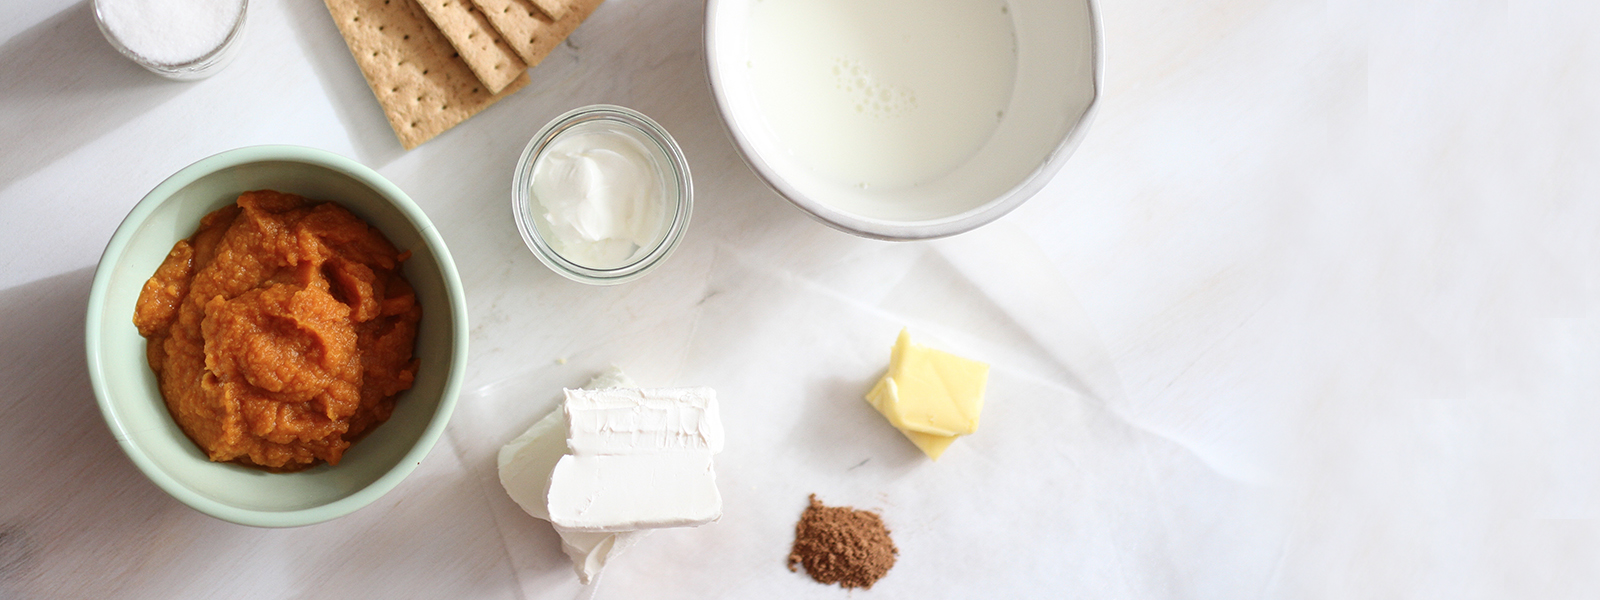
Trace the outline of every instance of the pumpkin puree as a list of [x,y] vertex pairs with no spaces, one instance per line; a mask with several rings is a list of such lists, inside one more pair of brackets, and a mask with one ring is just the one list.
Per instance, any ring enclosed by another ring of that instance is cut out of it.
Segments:
[[133,321],[147,341],[148,358],[170,413],[188,437],[213,459],[279,471],[301,470],[323,461],[336,465],[348,447],[390,417],[398,393],[411,387],[419,363],[413,356],[416,326],[422,314],[413,290],[399,270],[409,253],[400,252],[378,231],[339,205],[268,190],[242,193],[235,204],[206,215],[194,236],[178,242],[140,293]]

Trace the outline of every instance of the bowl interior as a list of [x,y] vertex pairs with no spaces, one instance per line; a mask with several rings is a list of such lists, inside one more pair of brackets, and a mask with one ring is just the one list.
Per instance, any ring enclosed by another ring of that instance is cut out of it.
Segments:
[[1095,19],[1089,0],[1007,0],[1016,35],[1017,69],[1009,106],[991,138],[962,165],[936,179],[913,186],[868,189],[823,177],[790,153],[765,119],[748,64],[751,39],[748,24],[754,0],[712,0],[708,6],[707,37],[708,67],[723,117],[746,160],[769,184],[800,207],[837,226],[884,237],[899,237],[873,225],[940,224],[974,219],[992,220],[1030,196],[1059,168],[1096,98],[1098,62]]
[[[432,225],[417,222],[372,186],[332,165],[289,159],[270,159],[226,166],[183,183],[186,170],[160,186],[129,217],[120,230],[96,276],[104,290],[103,303],[91,307],[91,323],[98,312],[99,329],[88,333],[99,343],[89,360],[98,362],[102,407],[119,442],[145,473],[180,500],[216,517],[258,525],[297,525],[329,519],[353,511],[394,486],[427,452],[448,414],[459,382],[455,361],[465,358],[456,352],[459,285],[452,266],[447,270],[427,240]],[[415,349],[421,364],[413,387],[399,396],[392,418],[350,449],[337,467],[323,465],[297,473],[275,474],[210,460],[182,432],[167,411],[145,354],[146,341],[132,324],[132,314],[142,286],[177,241],[193,234],[202,216],[233,201],[243,191],[272,188],[318,200],[336,201],[382,231],[399,249],[413,252],[403,268],[423,308]],[[147,204],[160,202],[143,214]],[[163,200],[156,195],[171,191]]]

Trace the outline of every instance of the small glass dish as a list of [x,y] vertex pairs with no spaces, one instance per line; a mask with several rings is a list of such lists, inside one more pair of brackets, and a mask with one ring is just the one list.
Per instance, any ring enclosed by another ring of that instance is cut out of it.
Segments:
[[[518,229],[526,245],[539,260],[553,271],[571,280],[594,285],[614,285],[640,278],[663,262],[679,244],[690,220],[693,202],[693,185],[688,163],[680,147],[663,127],[642,113],[621,106],[597,104],[575,109],[556,117],[541,129],[528,144],[518,160],[513,176],[512,207]],[[550,242],[554,235],[539,201],[532,192],[536,166],[542,154],[563,135],[577,127],[598,121],[604,121],[640,132],[647,144],[653,167],[661,177],[663,205],[660,212],[662,223],[660,231],[650,243],[639,246],[625,264],[608,268],[596,268],[581,264],[561,254]]]
[[108,43],[126,58],[152,72],[173,80],[199,80],[213,75],[232,61],[243,33],[249,6],[248,0],[237,0],[239,7],[237,16],[226,35],[219,44],[191,60],[173,63],[163,62],[148,57],[129,47],[107,22],[107,10],[104,5],[109,0],[93,0],[93,6],[96,24]]

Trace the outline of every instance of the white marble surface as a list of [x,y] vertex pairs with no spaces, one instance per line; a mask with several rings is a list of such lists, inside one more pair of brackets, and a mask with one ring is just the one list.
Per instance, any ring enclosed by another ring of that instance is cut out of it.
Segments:
[[[0,6],[0,415],[0,597],[482,597],[1046,597],[1295,598],[1301,597],[1590,598],[1600,591],[1600,402],[1600,244],[1600,47],[1591,33],[1600,11],[1582,2],[1103,2],[1107,84],[1098,119],[1076,156],[1039,196],[992,226],[942,242],[893,244],[856,239],[814,223],[757,183],[722,134],[706,88],[700,51],[701,5],[691,0],[610,0],[535,72],[531,86],[415,151],[401,152],[320,2],[256,0],[237,62],[197,84],[162,81],[121,58],[99,37],[86,2],[44,0]],[[412,477],[371,507],[331,523],[291,530],[259,530],[212,520],[163,495],[119,453],[95,407],[84,369],[81,322],[94,262],[121,218],[144,193],[178,168],[221,150],[261,143],[303,144],[338,152],[376,168],[420,202],[450,244],[466,286],[473,330],[467,386],[448,434]],[[492,483],[492,451],[555,404],[557,390],[615,362],[647,384],[718,386],[731,433],[719,465],[728,511],[714,526],[655,534],[617,561],[595,589],[580,589],[548,528],[521,513]],[[552,115],[594,101],[628,105],[656,118],[685,146],[698,189],[695,220],[679,253],[656,274],[617,289],[586,288],[550,274],[522,246],[508,212],[510,169],[525,141]],[[983,430],[930,465],[857,401],[901,324],[994,362],[997,376]],[[902,548],[901,563],[874,590],[845,595],[782,568],[794,521],[809,494],[882,511]]]

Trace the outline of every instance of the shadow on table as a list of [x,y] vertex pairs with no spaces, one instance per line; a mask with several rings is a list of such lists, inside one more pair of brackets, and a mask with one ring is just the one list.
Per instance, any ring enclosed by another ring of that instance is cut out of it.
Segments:
[[186,83],[163,79],[122,57],[104,38],[94,21],[91,3],[86,0],[67,8],[0,46],[0,115],[0,146],[7,148],[0,163],[0,189],[8,186],[20,177],[34,172],[183,91]]
[[9,597],[12,591],[25,593],[56,559],[49,549],[89,531],[108,540],[120,538],[130,524],[142,523],[174,502],[142,478],[124,457],[101,418],[87,376],[83,340],[84,310],[94,269],[85,268],[0,292],[0,357],[0,379],[5,385],[0,406],[0,481],[4,482],[0,500],[0,596]]
[[384,115],[382,108],[367,85],[365,78],[355,63],[339,31],[322,2],[287,2],[282,7],[291,14],[288,24],[326,92],[331,96],[330,103],[346,127],[359,161],[375,169],[380,169],[401,156],[405,151],[396,138]]
[[876,473],[893,478],[903,476],[927,460],[921,452],[888,423],[862,396],[883,374],[880,370],[869,379],[837,376],[827,377],[808,386],[804,396],[811,401],[805,402],[790,434],[793,447],[803,448],[815,455],[811,459],[835,468],[841,477],[854,472]]
[[496,532],[490,519],[444,518],[456,514],[485,514],[478,490],[447,465],[425,469],[378,505],[331,523],[295,529],[275,530],[238,526],[204,516],[168,496],[141,475],[114,440],[97,407],[87,373],[84,345],[85,309],[94,271],[88,267],[0,292],[0,410],[0,598],[137,596],[142,597],[203,597],[266,594],[287,597],[293,590],[322,590],[307,597],[363,595],[328,591],[339,588],[389,597],[407,589],[419,597],[484,597],[511,578],[498,545],[449,543],[451,534],[469,540],[491,540]]
[[[622,7],[603,5],[566,40],[530,71],[532,83],[427,144],[457,146],[456,150],[438,151],[441,156],[505,157],[472,161],[491,166],[496,181],[507,179],[512,160],[545,121],[572,108],[596,102],[623,104],[646,113],[667,127],[686,148],[701,137],[732,151],[716,119],[701,55],[702,13],[694,2],[668,2]],[[327,9],[319,2],[285,2],[294,39],[308,59],[341,122],[346,126],[359,161],[379,170],[405,154]],[[702,158],[691,153],[691,163],[697,164]],[[472,135],[457,131],[462,128],[474,130]]]

